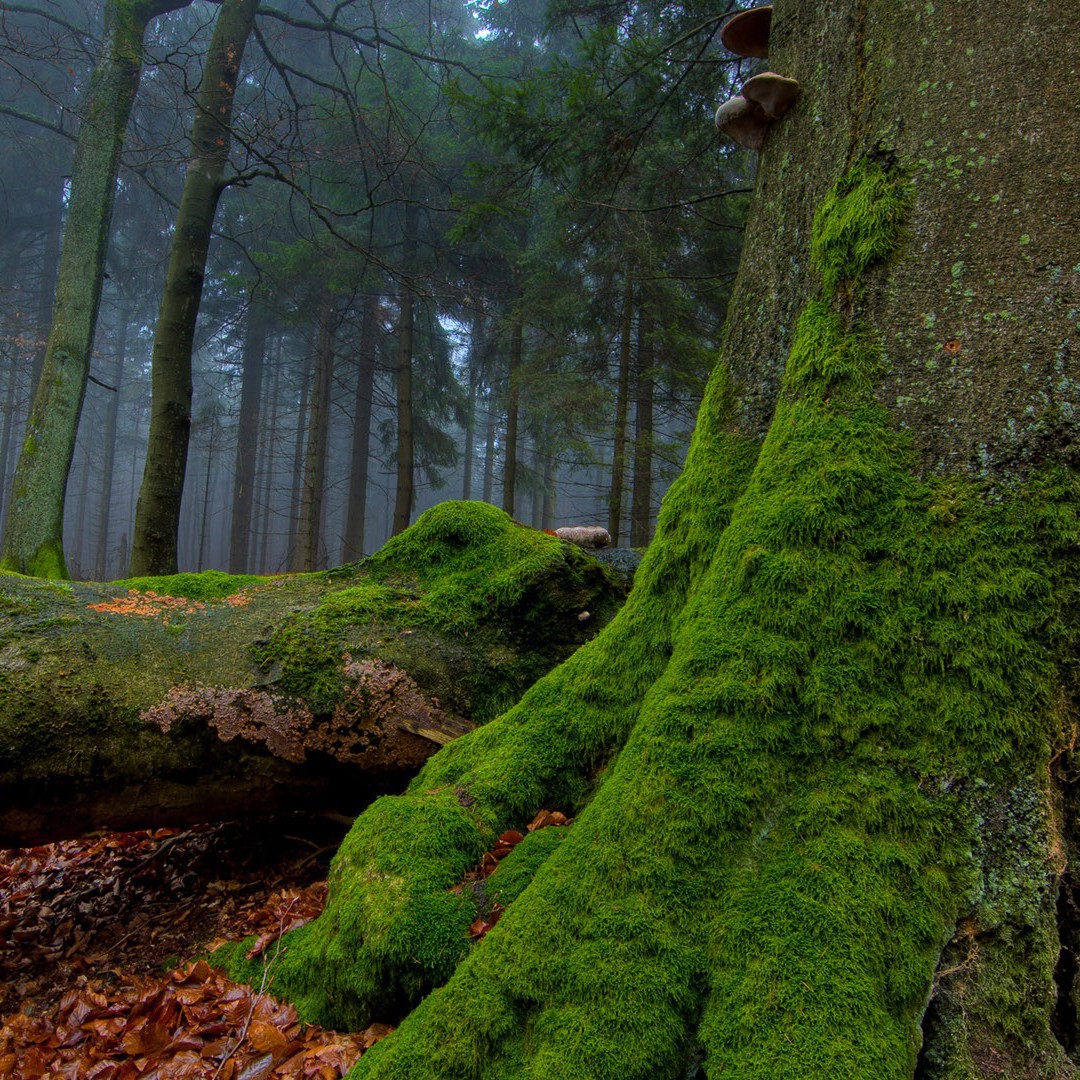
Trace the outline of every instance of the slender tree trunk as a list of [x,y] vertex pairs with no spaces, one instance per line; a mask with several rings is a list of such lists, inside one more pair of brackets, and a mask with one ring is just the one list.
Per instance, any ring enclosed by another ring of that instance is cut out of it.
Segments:
[[627,274],[622,309],[617,379],[617,392],[613,433],[613,451],[610,490],[608,502],[608,530],[613,545],[618,545],[623,514],[623,502],[625,474],[626,438],[632,346],[633,298],[634,294],[633,279]]
[[515,313],[511,334],[507,388],[506,437],[503,478],[502,508],[513,517],[515,509],[520,395],[519,375],[523,359],[524,340],[522,316]]
[[650,541],[652,529],[652,497],[654,377],[652,366],[652,346],[649,338],[652,326],[651,317],[643,298],[639,311],[639,319],[636,364],[635,422],[630,545],[635,548],[645,547]]
[[296,565],[299,559],[301,508],[304,486],[305,452],[307,437],[311,375],[319,338],[319,327],[317,323],[310,350],[304,357],[302,364],[301,383],[292,459],[292,481],[289,506],[290,523],[286,562],[291,567]]
[[415,470],[414,462],[413,389],[414,309],[416,298],[407,283],[402,283],[399,303],[398,348],[396,379],[396,408],[397,426],[396,449],[396,482],[392,534],[396,535],[409,526],[414,498]]
[[135,575],[175,573],[177,566],[177,540],[190,433],[192,388],[191,353],[203,287],[209,244],[231,140],[230,125],[235,91],[245,44],[252,28],[259,0],[222,0],[198,91],[192,134],[193,154],[186,173],[152,353],[152,410],[146,462],[136,511],[131,571]]
[[357,370],[353,414],[353,429],[345,530],[341,562],[348,563],[363,557],[364,551],[372,409],[379,334],[380,297],[372,292],[364,297],[361,333],[357,356]]
[[273,369],[273,376],[266,401],[261,411],[264,416],[269,412],[269,423],[263,427],[261,442],[260,495],[258,502],[259,518],[254,555],[252,561],[257,573],[268,573],[270,553],[270,525],[272,513],[275,450],[279,417],[279,397],[282,365],[280,348],[277,348]]
[[189,0],[142,1],[106,0],[104,55],[91,77],[72,169],[70,196],[48,344],[17,467],[0,556],[1,568],[47,577],[68,577],[62,549],[64,499],[86,384],[101,294],[105,253],[109,235],[120,152],[129,115],[141,74],[143,37],[150,18],[186,5]]
[[326,476],[326,457],[334,360],[335,308],[333,296],[326,290],[319,304],[314,380],[308,426],[301,497],[296,561],[292,569],[299,571],[311,571],[319,568],[321,544],[321,525]]
[[210,508],[212,504],[212,473],[215,454],[215,445],[217,425],[216,413],[211,413],[209,419],[210,426],[205,451],[205,464],[203,490],[199,520],[198,545],[196,560],[196,570],[200,572],[206,568],[206,562]]
[[260,408],[268,326],[267,313],[260,303],[250,300],[248,309],[246,334],[242,363],[242,385],[235,460],[230,533],[229,570],[234,573],[248,572],[251,541],[253,499],[256,481],[257,450],[260,421]]
[[35,397],[46,355],[50,330],[60,257],[63,226],[63,196],[64,178],[57,175],[51,201],[50,214],[44,237],[38,299],[37,326],[41,345],[35,350],[31,382],[31,398]]
[[483,482],[483,502],[492,503],[494,482],[495,462],[496,418],[491,409],[493,403],[488,399],[488,416],[486,428]]
[[481,346],[480,338],[483,331],[483,320],[481,314],[475,314],[472,321],[468,366],[467,397],[465,424],[465,442],[463,458],[463,472],[462,499],[467,501],[472,499],[473,475],[475,468],[476,422],[476,403],[479,374],[478,354]]
[[554,454],[549,449],[545,455],[544,462],[542,514],[540,525],[541,529],[552,530],[556,527],[557,503],[557,465]]
[[130,314],[126,307],[121,309],[116,346],[116,359],[113,375],[113,392],[108,402],[104,427],[101,491],[101,500],[98,516],[98,532],[94,574],[97,580],[107,580],[108,552],[108,541],[111,518],[111,506],[119,408],[122,389]]
[[2,424],[0,431],[0,529],[2,529],[8,508],[9,475],[10,455],[18,396],[19,370],[12,365],[7,372]]

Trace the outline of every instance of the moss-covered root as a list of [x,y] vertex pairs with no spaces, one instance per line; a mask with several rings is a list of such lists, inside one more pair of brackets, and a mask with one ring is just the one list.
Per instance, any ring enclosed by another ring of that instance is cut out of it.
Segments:
[[[989,504],[974,485],[916,479],[910,448],[871,395],[880,349],[848,313],[860,283],[821,266],[829,285],[803,315],[788,364],[785,391],[749,482],[677,627],[672,660],[646,696],[626,745],[566,839],[475,952],[350,1074],[368,1080],[679,1077],[697,1059],[710,1077],[877,1080],[912,1076],[938,957],[968,912],[982,909],[1018,936],[1038,923],[1048,879],[1058,867],[1050,843],[1039,843],[996,884],[980,847],[979,789],[1001,798],[1014,776],[1045,776],[1061,717],[1055,658],[1076,646],[1059,568],[1080,537],[1080,486],[1074,476],[1043,477]],[[904,180],[864,161],[840,186],[818,226],[818,261],[883,255],[897,239]],[[1043,1007],[1028,1010],[1032,1046],[1050,1047],[1046,964],[1019,975]],[[1013,1058],[1014,1075],[1029,1075],[1030,1056]]]
[[[450,745],[428,763],[405,796],[380,800],[354,826],[336,859],[327,910],[319,920],[287,938],[287,947],[274,964],[276,990],[296,1001],[307,1019],[350,1028],[397,1015],[447,978],[470,947],[467,930],[477,908],[447,892],[503,828],[523,826],[541,806],[576,811],[633,726],[644,694],[666,667],[683,604],[707,565],[714,540],[730,517],[732,503],[744,485],[758,447],[727,429],[733,394],[720,371],[711,384],[689,459],[698,465],[688,470],[666,498],[656,541],[640,567],[630,599],[604,632],[528,691],[516,708]],[[221,955],[235,975],[253,975],[238,948]],[[391,542],[372,570],[391,567],[401,554]]]

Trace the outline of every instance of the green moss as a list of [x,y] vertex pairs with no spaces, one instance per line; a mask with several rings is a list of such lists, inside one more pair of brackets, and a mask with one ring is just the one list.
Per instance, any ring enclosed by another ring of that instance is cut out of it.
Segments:
[[510,853],[487,879],[485,893],[489,899],[506,907],[513,903],[532,881],[539,869],[547,859],[561,844],[568,834],[568,829],[561,827],[546,827],[527,835]]
[[[282,959],[283,986],[313,1018],[359,1023],[401,1008],[457,966],[446,985],[426,995],[396,1032],[363,1057],[350,1076],[382,1080],[464,1077],[682,1077],[699,1054],[710,1077],[879,1080],[912,1075],[935,964],[967,904],[998,911],[1005,928],[1038,918],[1045,864],[1036,857],[991,888],[981,879],[979,782],[1005,800],[1014,776],[1044,773],[1061,708],[1055,661],[1075,651],[1075,550],[1080,537],[1080,481],[1069,473],[1047,473],[1007,491],[947,478],[919,479],[911,445],[872,395],[884,347],[854,315],[862,275],[897,249],[910,192],[902,172],[875,157],[842,178],[816,218],[813,252],[825,284],[800,320],[780,400],[761,453],[727,431],[733,391],[722,371],[711,382],[685,472],[671,492],[628,604],[604,633],[531,690],[515,709],[432,758],[408,793],[359,818],[338,861],[327,912]],[[417,922],[495,830],[523,821],[540,805],[567,807],[578,819],[554,852],[523,849],[520,870],[532,878],[479,947],[466,947],[467,909]],[[992,1024],[1009,1034],[1024,958],[1006,949],[985,998]],[[433,801],[444,812],[437,881],[414,846],[414,814]],[[375,869],[393,857],[392,888]],[[416,978],[420,952],[439,959]],[[1016,827],[1031,833],[1031,812]]]
[[248,587],[260,584],[273,579],[264,576],[231,574],[212,570],[195,573],[182,573],[164,576],[123,579],[110,583],[116,586],[145,592],[150,591],[163,595],[195,600],[217,600],[233,595]]

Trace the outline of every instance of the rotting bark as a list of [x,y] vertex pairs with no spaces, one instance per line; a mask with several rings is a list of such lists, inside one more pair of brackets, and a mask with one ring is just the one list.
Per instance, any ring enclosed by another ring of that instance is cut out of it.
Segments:
[[224,0],[220,6],[198,89],[191,137],[192,153],[186,172],[152,350],[152,407],[145,468],[137,502],[132,543],[131,574],[136,575],[173,574],[177,569],[177,540],[191,426],[192,381],[191,358],[213,224],[220,196],[231,143],[231,116],[243,52],[254,23],[259,0]]
[[114,202],[120,154],[127,122],[141,76],[143,41],[147,25],[154,17],[186,6],[191,0],[108,0],[104,10],[105,39],[103,57],[91,76],[71,174],[71,189],[47,347],[14,479],[0,554],[0,567],[54,579],[68,577],[62,549],[64,498],[86,386],[103,281],[104,263]]
[[572,546],[513,523],[496,509],[478,504],[445,503],[420,518],[414,527],[359,566],[321,574],[260,579],[212,573],[114,583],[53,584],[12,575],[0,575],[0,848],[36,842],[102,827],[139,827],[209,819],[304,804],[357,807],[382,773],[401,780],[443,743],[498,712],[603,624],[621,601],[626,589],[606,568]]
[[[996,21],[975,5],[776,0],[769,66],[803,86],[796,108],[768,133],[721,357],[703,404],[685,470],[668,494],[629,602],[603,633],[539,683],[510,712],[436,754],[403,797],[378,800],[355,824],[335,860],[326,914],[288,937],[271,975],[308,1018],[360,1026],[371,1016],[406,1019],[353,1069],[355,1080],[534,1077],[683,1078],[698,1065],[708,1077],[879,1080],[1076,1076],[1063,1019],[1075,1015],[1058,912],[1076,827],[1059,776],[1076,743],[1077,560],[1080,526],[1074,345],[1080,271],[1072,254],[1079,209],[1072,82],[1080,56],[1069,3],[1025,0]],[[499,833],[554,805],[576,816],[556,851],[518,845],[519,894],[479,944],[467,937],[476,898],[452,889]],[[221,958],[250,976],[241,946]]]

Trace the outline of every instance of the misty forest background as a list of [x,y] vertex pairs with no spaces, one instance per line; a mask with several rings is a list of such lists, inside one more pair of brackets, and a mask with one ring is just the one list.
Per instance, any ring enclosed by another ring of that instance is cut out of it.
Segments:
[[[728,5],[514,0],[388,0],[378,3],[263,2],[244,56],[234,107],[227,184],[218,207],[193,351],[191,432],[178,541],[179,569],[268,573],[329,567],[370,553],[403,524],[393,518],[403,483],[412,482],[411,516],[446,498],[485,499],[535,527],[602,523],[620,545],[645,546],[663,493],[680,466],[713,356],[736,263],[753,162],[749,153],[717,140],[710,115],[742,72],[717,41]],[[218,6],[198,0],[150,22],[142,80],[127,133],[111,229],[103,297],[66,501],[64,548],[71,576],[108,581],[127,575],[151,407],[151,350],[195,112],[195,96]],[[103,0],[43,0],[0,8],[0,526],[47,341],[81,103],[101,49]]]

